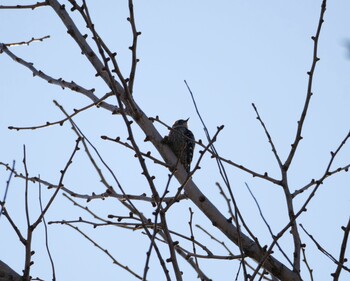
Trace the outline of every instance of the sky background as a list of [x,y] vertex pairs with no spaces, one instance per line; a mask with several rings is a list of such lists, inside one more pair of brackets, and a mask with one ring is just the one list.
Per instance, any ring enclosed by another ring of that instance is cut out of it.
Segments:
[[[205,140],[204,131],[183,80],[187,80],[195,96],[198,107],[211,134],[215,133],[217,126],[226,125],[215,144],[220,155],[253,170],[279,178],[279,169],[263,130],[251,105],[255,103],[272,137],[282,161],[286,159],[295,136],[297,125],[305,99],[309,71],[312,61],[313,40],[319,19],[321,1],[160,1],[134,2],[137,28],[142,32],[138,44],[138,65],[134,93],[135,100],[148,116],[158,116],[170,126],[175,120],[190,117],[190,127],[197,139]],[[33,126],[63,119],[63,115],[52,101],[57,100],[69,112],[90,104],[90,100],[77,93],[51,85],[35,76],[27,69],[11,60],[5,53],[0,58],[0,133],[1,137],[0,162],[11,163],[15,159],[18,171],[23,172],[23,144],[26,146],[29,174],[54,183],[58,182],[60,173],[74,148],[76,137],[68,124],[32,131],[9,131],[7,126]],[[350,2],[345,0],[329,1],[319,43],[319,58],[314,77],[312,98],[300,145],[289,174],[290,187],[293,191],[322,176],[330,158],[330,151],[334,151],[349,131],[350,83],[350,58],[346,43],[350,41]],[[33,10],[0,10],[0,42],[5,43],[24,41],[50,35],[50,39],[28,46],[14,47],[10,50],[52,77],[72,80],[88,89],[95,88],[97,96],[102,97],[108,90],[68,34],[63,24],[50,7],[44,7]],[[119,280],[135,280],[131,275],[113,264],[106,256],[74,230],[64,225],[49,225],[49,236],[52,254],[55,262],[58,280],[99,280],[115,278]],[[119,136],[125,141],[127,135],[121,118],[101,109],[93,108],[77,116],[74,120],[111,167],[128,193],[135,194],[150,193],[140,168],[132,152],[119,145],[101,140],[100,135]],[[329,253],[338,258],[343,232],[340,227],[347,223],[350,212],[349,174],[341,173],[325,181],[299,221]],[[288,218],[283,191],[277,186],[252,177],[228,165],[227,170],[237,202],[247,222],[262,244],[270,244],[271,238],[245,185],[249,185],[257,199],[268,222],[275,234],[286,225]],[[128,18],[127,1],[87,1],[97,30],[110,49],[118,53],[118,62],[125,76],[129,71],[131,54],[129,48],[132,38]],[[120,261],[142,275],[149,240],[139,232],[107,227],[94,230],[90,227],[79,225],[83,229]],[[78,193],[104,192],[104,187],[81,149],[65,179],[65,185]],[[189,201],[182,201],[168,213],[173,229],[188,235],[189,206],[194,210],[194,222],[204,227],[219,239],[225,241],[234,254],[240,253]],[[214,183],[222,182],[214,160],[207,155],[193,179],[198,186],[223,213],[227,214],[226,204]],[[5,218],[0,219],[0,258],[19,273],[24,267],[24,249]],[[318,251],[310,239],[300,230],[315,280],[328,280],[337,266]],[[42,224],[34,234],[33,246],[35,253],[31,276],[51,280],[49,260],[44,247],[44,234]],[[12,179],[6,205],[21,230],[25,231],[24,192],[24,181]],[[89,220],[89,215],[75,206],[60,194],[47,215],[47,220],[76,219],[81,216]],[[205,261],[200,262],[208,276],[215,280],[233,280],[237,272],[237,261]],[[116,200],[90,202],[89,207],[101,216],[109,214],[127,215],[128,211]],[[39,214],[38,185],[30,185],[30,209],[32,220]],[[166,186],[167,170],[149,163],[160,191]],[[219,254],[226,255],[226,251],[196,229],[196,237]],[[335,162],[333,168],[349,164],[350,145],[346,145]],[[150,266],[149,281],[163,276],[155,257]],[[180,259],[180,265],[184,273],[184,280],[195,280],[196,275],[186,262]],[[4,193],[8,172],[2,167],[0,171],[0,199]],[[291,236],[287,234],[280,242],[291,259]],[[89,33],[76,11],[72,16],[83,33]],[[295,202],[297,211],[307,197],[309,192],[304,192]],[[48,200],[53,191],[43,188],[43,201]],[[136,138],[141,142],[145,136],[134,126]],[[166,127],[156,124],[162,136],[168,134]],[[148,143],[142,144],[142,150],[156,152]],[[175,181],[171,183],[172,193],[177,190],[178,185]],[[146,203],[138,202],[138,206],[150,211]],[[343,272],[340,280],[348,280],[349,274]],[[0,5],[14,4],[14,1],[1,1]],[[18,1],[17,4],[34,3],[30,1]],[[275,256],[284,262],[277,250]],[[199,157],[197,147],[194,162]],[[60,1],[70,8],[68,1]],[[308,278],[303,264],[304,277]]]

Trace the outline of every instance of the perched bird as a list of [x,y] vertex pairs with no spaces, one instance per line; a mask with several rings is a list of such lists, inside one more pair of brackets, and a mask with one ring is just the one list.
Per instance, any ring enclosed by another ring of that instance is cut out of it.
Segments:
[[167,138],[166,137],[166,142],[170,147],[179,160],[182,164],[187,172],[190,173],[190,166],[193,156],[195,144],[195,139],[193,134],[188,128],[188,123],[189,118],[185,120],[180,119],[176,121],[173,125],[171,130]]

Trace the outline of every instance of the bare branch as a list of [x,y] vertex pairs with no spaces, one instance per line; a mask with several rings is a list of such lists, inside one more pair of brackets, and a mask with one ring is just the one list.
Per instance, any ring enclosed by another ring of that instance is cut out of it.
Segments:
[[342,229],[344,232],[343,240],[341,246],[341,248],[338,261],[338,265],[336,269],[335,273],[332,274],[333,278],[334,281],[338,281],[342,268],[343,270],[343,265],[347,260],[345,257],[346,247],[347,249],[347,243],[349,235],[350,229],[350,219],[349,217],[348,223],[346,227],[342,227]]
[[[263,214],[260,206],[259,203],[251,190],[247,183],[245,183],[246,186],[253,199],[256,204],[257,207],[259,211],[260,216],[264,222],[267,227],[272,238],[276,237],[275,236],[271,228],[271,227],[265,218]],[[280,246],[278,242],[276,242],[276,244],[278,248],[283,255],[291,266],[293,266],[292,262],[291,261],[287,255],[283,250],[281,246]]]
[[124,93],[124,89],[120,84],[115,81],[111,81],[109,74],[105,71],[105,67],[96,54],[91,48],[87,42],[85,37],[81,33],[72,19],[69,15],[66,10],[65,5],[61,5],[57,0],[46,0],[49,4],[57,14],[67,29],[67,31],[72,37],[81,49],[82,52],[90,62],[97,72],[100,77],[104,80],[107,85],[111,85],[112,82],[116,90],[120,94]]
[[310,278],[311,281],[314,281],[313,276],[313,271],[310,266],[307,260],[306,255],[305,249],[306,245],[303,245],[302,250],[303,257],[303,261],[305,264],[309,272]]
[[4,194],[2,202],[0,200],[0,208],[1,206],[0,213],[0,217],[1,219],[2,211],[5,206],[7,195],[9,188],[13,173],[13,172],[15,168],[15,161],[13,161],[8,180],[6,181],[6,185]]
[[189,225],[191,235],[190,238],[191,236],[192,245],[193,255],[195,258],[195,263],[197,268],[199,268],[199,264],[198,262],[197,255],[196,246],[194,242],[195,239],[193,229],[192,223],[193,219],[193,215],[194,213],[190,207],[189,209],[190,215],[190,219],[188,223]]
[[77,227],[69,223],[66,223],[64,224],[72,228],[82,235],[96,247],[108,256],[113,262],[113,264],[114,264],[122,268],[131,274],[135,277],[140,280],[142,280],[142,278],[141,276],[137,274],[127,266],[123,265],[119,262],[112,256],[107,249],[103,249],[100,245],[91,238]]
[[171,258],[166,259],[166,261],[172,264],[176,278],[177,281],[179,281],[183,280],[182,277],[182,273],[180,269],[178,264],[174,246],[175,244],[172,239],[168,228],[165,213],[161,210],[159,214],[160,214],[162,229],[164,233],[164,237],[166,240],[169,249],[170,257]]
[[291,146],[290,152],[284,164],[284,169],[287,171],[292,161],[299,143],[302,138],[301,134],[309,106],[312,94],[312,86],[316,64],[320,60],[318,57],[318,44],[322,25],[324,21],[324,15],[326,10],[326,6],[327,0],[322,1],[321,9],[318,26],[317,28],[316,35],[311,37],[314,42],[313,55],[313,59],[310,71],[307,73],[309,77],[308,81],[307,92],[303,110],[300,117],[294,142]]
[[345,270],[349,272],[350,272],[350,268],[347,267],[342,264],[326,250],[321,246],[319,242],[310,234],[309,234],[303,226],[304,225],[300,224],[301,227],[307,235],[313,242],[317,247],[320,252],[322,253],[332,261],[340,267]]
[[[34,130],[48,127],[56,125],[58,125],[62,126],[66,121],[80,113],[94,106],[98,106],[101,102],[113,94],[110,93],[108,93],[98,101],[88,105],[80,109],[74,109],[74,113],[63,119],[58,121],[52,122],[47,121],[46,124],[36,126],[22,127],[9,126],[8,129],[13,130],[18,130],[16,131],[23,130]],[[56,100],[53,101],[56,106],[60,107],[60,106]]]
[[[107,136],[101,136],[101,139],[105,140],[109,140],[110,141],[115,142],[124,146],[125,147],[134,151],[134,148],[129,143],[121,141],[119,137],[114,138],[114,139]],[[152,156],[150,151],[149,151],[146,153],[141,152],[141,155],[151,160],[155,163],[163,166],[169,168],[169,165],[158,159]],[[136,155],[135,156],[136,158]]]
[[132,0],[129,0],[129,8],[130,18],[129,16],[128,20],[130,23],[132,31],[133,37],[133,42],[131,47],[129,48],[132,52],[132,60],[128,86],[129,86],[129,90],[132,95],[133,92],[133,88],[135,77],[137,62],[138,64],[139,60],[137,57],[137,42],[138,38],[141,34],[141,32],[138,32],[136,28],[135,19],[134,13],[133,2]]
[[338,173],[342,171],[346,171],[347,172],[350,167],[350,164],[347,165],[343,167],[341,167],[333,171],[330,171],[332,165],[336,157],[341,150],[349,139],[350,139],[350,130],[334,152],[332,151],[330,152],[331,156],[324,173],[321,178],[317,180],[313,180],[308,184],[302,188],[298,190],[297,190],[291,195],[294,197],[303,192],[310,187],[315,185],[318,186],[323,183],[324,180],[334,174]]
[[275,146],[272,140],[271,136],[266,127],[264,122],[263,122],[257,109],[257,108],[253,102],[252,105],[257,116],[257,119],[260,123],[264,130],[270,144],[272,149],[272,151],[278,163],[280,168],[282,168],[283,165],[281,160],[278,154]]
[[[51,253],[49,245],[48,232],[46,220],[44,215],[43,220],[45,235],[45,244],[46,248],[50,261],[52,272],[52,281],[55,281],[56,279],[55,267],[53,259]],[[43,212],[42,195],[40,181],[39,183],[39,203],[41,212]],[[39,177],[40,179],[40,176]]]
[[74,81],[68,82],[62,79],[63,78],[56,79],[46,74],[40,70],[38,70],[34,67],[33,63],[28,62],[17,56],[12,52],[3,44],[0,43],[0,53],[3,52],[5,53],[15,61],[20,64],[21,64],[30,70],[33,74],[33,76],[37,76],[47,81],[48,83],[62,87],[62,89],[68,88],[73,91],[78,92],[84,95],[94,102],[97,105],[114,113],[118,113],[119,111],[118,107],[112,105],[105,102],[100,102],[100,100],[94,93],[95,89],[88,90],[77,84]]
[[206,230],[201,226],[197,224],[196,223],[196,227],[203,231],[205,233],[213,240],[219,244],[223,246],[228,253],[229,255],[234,256],[234,255],[226,245],[225,242],[221,241],[220,241]]
[[39,7],[46,6],[48,5],[47,1],[42,1],[44,2],[37,2],[36,4],[22,5],[0,5],[0,9],[31,9],[33,10]]
[[22,234],[21,233],[15,222],[12,219],[7,211],[6,207],[3,207],[2,212],[3,214],[9,222],[12,228],[13,228],[22,244],[24,245],[26,244],[26,240]]
[[[211,157],[219,159],[222,161],[245,172],[252,175],[254,177],[261,178],[277,185],[281,185],[281,180],[278,180],[268,175],[268,174],[266,171],[264,174],[258,173],[240,164],[238,164],[217,154],[213,151],[209,149],[208,152],[213,156]],[[201,146],[203,146],[202,143]]]
[[28,203],[28,186],[29,182],[28,180],[29,176],[27,168],[26,157],[26,149],[24,144],[23,146],[23,159],[22,161],[24,166],[25,172],[25,213],[26,217],[27,227],[28,229],[30,226],[30,219]]
[[41,221],[48,210],[52,204],[55,198],[60,190],[61,187],[63,187],[63,181],[68,169],[73,162],[73,159],[76,153],[80,148],[79,147],[80,141],[81,143],[81,138],[79,138],[76,140],[76,144],[73,151],[68,160],[65,166],[61,172],[60,181],[59,179],[58,187],[53,194],[38,218],[35,223],[31,226],[34,230],[36,227]]
[[7,47],[13,47],[25,45],[29,46],[31,43],[38,42],[44,42],[42,41],[51,37],[48,35],[38,38],[34,38],[33,36],[30,40],[26,41],[17,42],[9,43],[5,43],[3,44]]

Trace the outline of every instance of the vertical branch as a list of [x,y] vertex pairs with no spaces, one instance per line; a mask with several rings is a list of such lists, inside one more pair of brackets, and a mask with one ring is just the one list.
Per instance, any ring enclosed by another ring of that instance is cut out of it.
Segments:
[[132,52],[132,61],[129,79],[129,89],[131,95],[133,92],[133,88],[136,70],[137,62],[138,64],[139,60],[137,57],[137,44],[138,36],[141,35],[141,32],[137,32],[136,27],[134,14],[133,1],[129,0],[129,9],[130,17],[128,17],[128,22],[129,20],[132,30],[133,38],[133,42],[131,47],[129,47]]
[[174,245],[175,244],[172,240],[167,224],[166,220],[166,216],[163,210],[160,210],[159,214],[161,219],[162,229],[164,233],[164,237],[166,240],[167,244],[169,248],[170,256],[166,261],[172,263],[176,279],[178,281],[184,280],[182,278],[182,273],[179,267],[176,256]]
[[27,167],[26,158],[26,148],[24,144],[23,146],[23,162],[25,173],[25,213],[27,225],[27,236],[25,242],[25,262],[23,276],[23,280],[25,281],[30,280],[30,266],[32,265],[31,256],[32,256],[31,249],[32,236],[33,230],[30,224],[30,218],[28,202],[28,193],[29,179],[28,181],[29,176]]
[[25,210],[27,225],[28,229],[30,226],[30,219],[28,203],[28,183],[29,185],[28,176],[29,178],[28,171],[26,161],[26,148],[24,144],[23,147],[23,159],[22,161],[24,166],[25,172]]
[[342,268],[343,270],[343,265],[347,260],[345,257],[346,248],[350,230],[350,219],[349,217],[348,223],[346,227],[342,227],[343,232],[344,230],[344,235],[343,240],[341,246],[341,250],[339,255],[338,264],[335,273],[332,274],[333,278],[334,281],[338,281]]
[[[163,194],[154,214],[155,218],[154,220],[154,224],[153,233],[151,237],[149,234],[150,242],[149,248],[146,253],[147,257],[145,263],[144,269],[143,280],[147,280],[147,274],[148,274],[150,258],[152,253],[152,249],[157,247],[156,246],[156,236],[159,232],[158,221],[160,212],[166,213],[164,212],[166,212],[162,207],[161,202],[163,202],[165,196],[168,192],[169,186],[174,175],[173,173],[168,176],[168,180]],[[163,260],[160,256],[160,262],[166,277],[168,281],[172,280],[171,279],[168,270],[167,270]],[[160,235],[166,240],[165,234],[161,232],[160,231]]]
[[[49,248],[48,235],[47,223],[46,222],[45,217],[43,217],[43,221],[45,234],[45,244],[48,255],[50,260],[52,272],[52,281],[55,281],[56,279],[55,268],[52,256]],[[41,212],[43,212],[42,195],[41,188],[41,184],[39,181],[39,203]],[[40,179],[40,174],[39,177]]]
[[310,266],[307,260],[305,251],[305,247],[306,246],[302,247],[303,260],[309,272],[310,278],[311,281],[314,281],[313,274],[313,270]]
[[35,253],[31,251],[31,245],[34,229],[40,224],[44,217],[44,216],[50,207],[57,195],[63,185],[63,180],[66,173],[68,169],[71,164],[76,152],[79,150],[79,144],[82,139],[78,138],[74,149],[63,170],[61,170],[61,175],[59,183],[54,193],[51,197],[45,208],[40,208],[42,209],[41,213],[35,222],[31,226],[30,223],[29,218],[28,195],[28,189],[29,177],[26,162],[26,151],[24,145],[24,154],[23,161],[26,175],[25,176],[26,185],[25,196],[26,206],[27,228],[27,237],[25,243],[25,264],[23,278],[24,281],[30,280],[30,267],[33,263],[31,260],[32,255]]
[[304,107],[299,120],[296,134],[294,142],[291,146],[291,150],[285,163],[284,164],[284,170],[288,170],[294,156],[299,143],[302,138],[301,134],[306,116],[309,106],[312,94],[313,96],[312,90],[312,86],[316,64],[320,60],[317,55],[318,49],[318,44],[322,25],[324,21],[324,15],[326,10],[326,6],[327,0],[322,1],[321,9],[318,26],[317,28],[316,35],[311,37],[314,42],[313,55],[313,59],[310,71],[307,73],[309,77],[308,82],[306,99],[304,105]]
[[293,264],[293,270],[298,274],[300,274],[301,251],[301,241],[296,221],[296,217],[293,204],[293,197],[290,192],[287,174],[287,171],[286,171],[282,169],[282,184],[287,206],[289,219],[291,223],[291,233],[293,237],[294,246],[294,250],[293,257],[294,257]]
[[311,37],[314,42],[313,55],[313,59],[310,71],[308,73],[309,78],[308,81],[307,93],[304,105],[304,107],[299,120],[295,139],[293,143],[289,154],[281,170],[282,174],[282,184],[286,199],[288,210],[289,219],[293,222],[291,230],[293,236],[294,244],[294,271],[298,273],[300,272],[300,264],[301,244],[300,237],[295,219],[295,214],[293,206],[293,197],[290,192],[288,184],[287,172],[289,168],[297,149],[299,143],[302,138],[301,134],[309,106],[312,94],[312,86],[316,64],[319,60],[317,55],[318,51],[318,44],[322,25],[324,21],[324,16],[326,9],[326,0],[323,0],[322,2],[318,26],[317,28],[316,35]]
[[190,229],[191,234],[190,238],[191,238],[192,245],[195,261],[196,267],[199,268],[199,265],[198,260],[196,254],[196,249],[194,241],[194,234],[192,225],[193,215],[194,213],[191,208],[189,208],[190,214],[190,221],[188,222]]

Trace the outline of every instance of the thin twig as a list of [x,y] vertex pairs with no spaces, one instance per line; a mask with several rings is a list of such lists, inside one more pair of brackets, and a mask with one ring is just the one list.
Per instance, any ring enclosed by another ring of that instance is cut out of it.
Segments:
[[17,226],[17,224],[13,221],[11,217],[7,211],[6,207],[3,207],[2,212],[4,216],[8,221],[16,233],[21,243],[25,246],[26,244],[26,240],[22,234]]
[[[13,130],[18,130],[16,131],[23,130],[32,130],[44,128],[56,125],[58,125],[62,126],[66,121],[80,113],[94,106],[98,106],[101,102],[113,94],[111,93],[107,93],[107,94],[97,101],[90,104],[80,109],[74,109],[74,113],[63,119],[58,121],[50,122],[47,121],[45,124],[35,126],[21,127],[9,126],[8,129]],[[59,107],[60,106],[56,100],[53,100],[53,103],[57,106]]]
[[[105,180],[100,168],[99,168],[94,159],[89,151],[88,147],[85,142],[85,139],[93,149],[99,158],[102,163],[110,173],[117,184],[118,187],[121,191],[124,197],[120,202],[125,206],[133,213],[140,217],[142,226],[145,231],[150,239],[152,239],[152,235],[147,228],[148,220],[143,216],[132,202],[128,197],[113,171],[107,164],[102,157],[99,152],[96,148],[83,133],[75,123],[72,119],[69,119],[72,125],[72,128],[77,135],[82,138],[82,141],[86,152],[91,162],[97,171],[101,178],[102,182],[107,183]],[[164,273],[168,280],[170,280],[170,276],[162,257],[159,248],[155,243],[154,247],[161,265]],[[108,185],[107,189],[114,194],[116,193],[113,188]],[[68,117],[68,115],[62,106],[58,108],[60,108],[64,114]],[[152,201],[154,203],[154,197]]]
[[201,230],[206,234],[213,240],[219,244],[223,246],[228,253],[229,255],[234,256],[234,255],[226,245],[225,242],[221,241],[220,241],[206,230],[201,226],[197,224],[195,226]]
[[99,104],[99,106],[116,114],[119,113],[119,109],[117,106],[104,102],[99,103],[99,98],[94,94],[95,89],[88,90],[74,82],[75,81],[68,82],[62,79],[63,78],[56,79],[46,74],[42,71],[34,67],[33,63],[28,62],[17,56],[12,52],[3,44],[0,43],[0,53],[3,52],[5,53],[16,62],[24,66],[30,70],[33,74],[33,76],[37,76],[41,78],[51,84],[59,86],[63,89],[68,88],[73,91],[78,92],[84,95],[94,102]]
[[257,119],[260,123],[263,128],[266,135],[271,146],[272,150],[273,153],[278,163],[280,168],[282,168],[283,165],[281,160],[278,154],[275,146],[272,140],[270,133],[269,133],[265,124],[261,118],[256,106],[255,105],[253,102],[252,105],[257,116]]
[[26,159],[26,148],[24,144],[23,147],[23,159],[22,161],[24,166],[25,174],[25,214],[27,225],[27,233],[25,247],[25,262],[23,274],[23,279],[26,281],[30,279],[30,267],[32,263],[31,260],[32,254],[31,247],[32,237],[34,229],[30,224],[29,204],[28,193],[29,183],[29,179],[28,181],[29,176]]
[[[201,249],[207,253],[207,256],[212,256],[214,255],[212,251],[211,251],[203,244],[194,239],[195,238],[188,237],[180,233],[176,232],[172,230],[168,230],[171,231],[169,232],[183,239],[195,244],[197,246],[201,248]],[[189,251],[185,250],[183,250],[187,253],[189,253]]]
[[164,237],[167,243],[169,249],[170,257],[171,258],[166,259],[167,262],[171,262],[176,278],[177,281],[179,281],[183,280],[182,277],[182,273],[179,266],[176,255],[175,248],[175,244],[172,239],[171,235],[168,228],[166,217],[166,213],[161,210],[159,214],[160,214],[161,223],[163,232],[164,232]]
[[[104,135],[100,137],[102,138],[101,139],[110,141],[115,142],[124,146],[125,147],[134,151],[134,148],[129,143],[121,141],[119,137],[114,138],[114,139]],[[169,168],[169,165],[166,163],[152,156],[150,151],[149,151],[146,153],[141,152],[141,155],[148,158],[154,162],[155,163],[163,166],[167,168]]]
[[[259,213],[264,222],[267,227],[272,238],[276,237],[275,236],[271,228],[271,227],[265,218],[263,214],[260,206],[259,203],[251,190],[248,184],[246,182],[245,184],[256,205],[259,211]],[[291,266],[293,266],[292,262],[291,261],[287,255],[283,250],[277,241],[276,244],[278,248],[283,255]]]
[[8,180],[6,182],[5,192],[3,198],[2,202],[0,202],[0,208],[1,206],[0,213],[0,219],[1,217],[3,208],[5,207],[6,199],[7,199],[7,195],[9,188],[13,173],[13,172],[15,168],[15,160],[13,160],[12,167],[10,170],[10,172]]
[[310,276],[310,280],[313,281],[314,281],[313,276],[313,270],[310,266],[308,262],[306,257],[306,253],[305,249],[306,245],[303,245],[302,249],[303,259],[304,262],[308,270]]
[[126,110],[131,112],[131,116],[135,119],[138,119],[137,107],[133,99],[128,87],[126,85],[125,80],[121,74],[118,74],[121,81],[124,87],[125,99],[121,99],[120,91],[118,85],[116,84],[108,63],[109,60],[106,58],[104,50],[106,51],[113,63],[113,65],[117,65],[117,63],[107,47],[100,36],[98,34],[95,29],[91,19],[89,13],[85,0],[83,0],[85,13],[89,29],[93,32],[95,41],[101,55],[103,59],[104,65],[103,71],[107,74],[110,87],[117,99],[120,110],[121,108],[120,113],[126,126],[128,133],[128,137],[133,147],[140,165],[142,169],[142,173],[146,179],[150,188],[155,199],[155,203],[159,201],[159,195],[154,183],[155,177],[150,175],[149,171],[140,150],[138,145],[134,138],[133,131],[131,127],[132,121],[128,120],[126,113]]
[[33,10],[39,7],[46,6],[48,5],[47,1],[42,1],[44,2],[37,2],[36,4],[22,5],[0,5],[0,9],[31,9]]
[[348,236],[349,238],[350,226],[350,217],[349,219],[346,227],[342,227],[342,229],[344,232],[343,240],[341,246],[341,248],[338,261],[338,265],[334,274],[332,274],[333,278],[333,281],[338,281],[342,268],[343,270],[343,265],[347,260],[345,257],[346,250],[347,246]]
[[133,40],[132,47],[131,45],[130,49],[132,52],[132,57],[131,68],[129,78],[129,82],[128,84],[130,93],[132,94],[133,92],[133,87],[135,79],[136,67],[139,60],[137,57],[137,44],[138,38],[141,34],[141,32],[138,32],[136,28],[135,19],[134,13],[133,2],[132,0],[129,0],[129,11],[130,17],[128,17],[128,22],[129,20],[131,27],[133,36]]
[[[161,212],[165,213],[167,211],[162,207],[162,202],[164,202],[165,196],[169,191],[170,184],[174,176],[174,172],[172,172],[169,176],[168,174],[168,179],[162,196],[161,196],[159,204],[158,204],[156,209],[153,213],[155,218],[154,219],[154,228],[153,232],[152,237],[150,240],[150,245],[148,250],[146,253],[147,257],[145,262],[143,280],[146,280],[149,268],[149,265],[150,259],[155,242],[158,232],[158,221],[160,213]],[[163,238],[166,234],[161,233],[161,234]],[[167,230],[169,231],[169,235],[172,233],[168,228]],[[168,279],[171,276],[167,276]]]
[[123,265],[116,260],[109,252],[107,249],[103,249],[100,245],[91,238],[77,227],[69,223],[66,223],[64,224],[72,228],[82,235],[96,247],[99,249],[109,257],[113,262],[113,263],[122,268],[131,274],[135,277],[140,280],[142,280],[142,277],[129,268],[129,266],[127,266]]
[[29,202],[28,195],[28,191],[29,179],[28,181],[29,176],[27,167],[26,158],[26,148],[24,144],[23,146],[23,159],[22,161],[24,166],[25,174],[25,212],[27,225],[28,229],[30,226],[30,219],[29,208],[28,204]]
[[[55,281],[56,279],[55,268],[53,260],[49,246],[48,232],[46,220],[44,215],[43,220],[45,235],[45,244],[48,255],[50,260],[52,272],[53,276],[52,275],[52,280]],[[41,185],[39,181],[39,203],[41,212],[43,212],[42,196]],[[40,174],[39,177],[40,179]]]
[[313,180],[308,184],[302,188],[298,190],[297,190],[291,195],[294,197],[303,192],[310,187],[314,185],[318,186],[323,183],[324,180],[334,174],[342,171],[346,171],[347,172],[350,167],[350,164],[347,165],[343,167],[337,169],[333,171],[330,170],[333,163],[336,157],[340,151],[344,146],[350,138],[350,130],[345,137],[334,152],[332,151],[330,152],[331,156],[324,173],[321,178],[317,180]]
[[7,47],[12,47],[25,45],[29,46],[31,43],[36,42],[44,42],[42,41],[51,37],[48,35],[43,37],[37,38],[32,37],[31,39],[27,41],[18,42],[6,43],[2,43]]
[[350,168],[350,164],[348,164],[342,167],[339,167],[331,171],[327,170],[329,171],[319,179],[317,180],[313,179],[307,184],[303,187],[294,191],[292,195],[293,197],[293,198],[307,190],[311,187],[318,184],[322,180],[323,183],[324,181],[324,180],[335,174],[342,172],[348,172]]
[[190,207],[189,209],[190,215],[190,219],[188,223],[190,228],[191,237],[192,245],[193,255],[195,258],[195,263],[197,267],[198,268],[199,268],[199,264],[198,262],[197,255],[196,246],[194,242],[195,239],[193,229],[192,223],[193,219],[193,215],[194,213]]
[[324,16],[326,9],[326,5],[327,1],[323,0],[322,3],[316,35],[311,37],[314,42],[313,54],[313,58],[310,71],[307,73],[309,77],[308,81],[307,92],[303,110],[302,111],[298,124],[296,135],[289,154],[284,164],[284,169],[287,171],[291,163],[295,154],[299,143],[302,138],[301,134],[306,117],[312,94],[313,96],[312,90],[312,86],[316,65],[316,63],[320,60],[317,55],[318,55],[318,44],[320,36],[321,30],[322,25],[324,21]]
[[[91,193],[93,194],[79,194],[75,192],[64,186],[59,188],[73,197],[87,200],[88,201],[99,199],[104,199],[110,197],[116,198],[122,201],[135,200],[143,201],[148,202],[154,202],[154,198],[150,197],[145,194],[138,195],[130,194],[122,194],[106,192],[99,194]],[[37,182],[50,188],[58,188],[58,185],[36,177],[28,177],[29,181],[33,183]],[[0,165],[13,172],[14,176],[18,178],[25,179],[24,175],[18,173],[15,169],[11,169],[10,165],[0,162]],[[187,195],[181,194],[176,198],[179,202],[181,200],[188,199]],[[162,202],[169,202],[174,200],[175,198],[172,196],[168,197],[164,197]]]
[[58,193],[63,185],[63,181],[66,174],[70,166],[73,162],[73,159],[76,153],[80,148],[79,147],[80,141],[81,143],[81,138],[76,139],[76,143],[72,153],[69,158],[64,168],[60,171],[61,173],[61,175],[59,181],[58,187],[53,194],[48,202],[46,206],[41,213],[41,214],[36,221],[31,227],[34,229],[39,224],[46,213],[52,204]]
[[320,243],[310,234],[307,231],[303,226],[302,224],[299,224],[302,229],[303,229],[306,234],[313,242],[316,245],[317,249],[332,261],[343,269],[349,272],[350,272],[350,268],[347,267],[339,262],[335,257],[322,247]]

